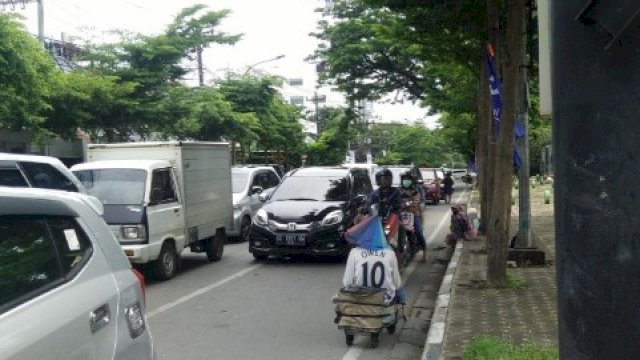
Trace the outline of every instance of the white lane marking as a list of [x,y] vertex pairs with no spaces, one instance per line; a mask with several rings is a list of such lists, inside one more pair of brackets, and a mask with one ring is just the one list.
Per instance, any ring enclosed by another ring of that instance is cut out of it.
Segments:
[[347,353],[343,356],[342,360],[357,360],[361,354],[363,352],[364,348],[358,347],[351,347]]
[[179,298],[175,300],[165,304],[151,311],[147,312],[147,319],[148,319],[167,311],[207,292],[245,275],[253,271],[262,266],[262,264],[257,264],[240,271],[217,282],[205,287],[199,289]]
[[[365,348],[359,347],[351,347],[343,357],[342,360],[358,360],[364,349]],[[440,232],[448,219],[449,219],[449,212],[446,212],[434,231],[427,240],[427,245],[432,242]],[[409,278],[413,272],[416,266],[417,261],[413,261],[406,270],[403,276],[403,283],[407,283]],[[467,191],[466,189],[463,193],[458,196],[456,202],[460,202],[460,200],[466,195]]]

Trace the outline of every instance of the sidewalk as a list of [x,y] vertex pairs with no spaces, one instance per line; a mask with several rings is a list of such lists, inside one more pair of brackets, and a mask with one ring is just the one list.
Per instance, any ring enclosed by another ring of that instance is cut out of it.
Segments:
[[[554,227],[553,204],[544,204],[543,191],[550,188],[549,185],[534,187],[531,192],[532,228],[536,235],[537,245],[545,251],[547,259],[547,266],[540,268],[518,268],[508,269],[509,274],[521,282],[520,288],[491,289],[485,288],[486,274],[486,248],[485,239],[464,242],[460,263],[454,276],[444,338],[442,359],[461,359],[464,350],[475,338],[488,336],[501,338],[515,344],[530,342],[551,346],[557,348],[558,343],[557,324]],[[512,227],[514,235],[518,225],[518,216],[512,216]],[[479,208],[479,204],[475,203],[469,206]],[[518,212],[517,206],[515,206],[512,215]]]

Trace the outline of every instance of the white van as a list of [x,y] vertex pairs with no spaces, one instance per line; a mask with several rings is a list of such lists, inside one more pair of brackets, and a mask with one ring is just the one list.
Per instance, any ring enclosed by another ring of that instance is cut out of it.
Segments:
[[230,167],[230,151],[227,143],[178,142],[149,142],[100,145],[87,145],[87,163],[75,165],[71,170],[87,189],[88,193],[100,199],[105,209],[104,218],[121,245],[130,261],[135,264],[152,263],[154,274],[161,279],[169,279],[175,275],[179,262],[179,255],[188,246],[192,252],[205,252],[211,262],[221,258],[226,237],[226,230],[230,225],[233,212]]

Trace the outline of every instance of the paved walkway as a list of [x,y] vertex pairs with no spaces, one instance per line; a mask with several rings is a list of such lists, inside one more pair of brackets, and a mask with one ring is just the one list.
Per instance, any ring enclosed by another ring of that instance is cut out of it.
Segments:
[[[475,338],[485,336],[497,336],[514,343],[533,342],[558,347],[555,269],[555,254],[553,204],[544,204],[543,190],[550,187],[532,189],[532,228],[538,241],[538,246],[545,250],[548,262],[547,267],[509,269],[509,274],[522,281],[522,287],[517,289],[490,289],[485,287],[486,275],[486,246],[483,237],[477,241],[465,242],[459,266],[455,276],[446,327],[443,356],[444,359],[460,359],[465,347]],[[512,229],[517,229],[517,217],[512,217]],[[512,213],[517,214],[517,205]]]

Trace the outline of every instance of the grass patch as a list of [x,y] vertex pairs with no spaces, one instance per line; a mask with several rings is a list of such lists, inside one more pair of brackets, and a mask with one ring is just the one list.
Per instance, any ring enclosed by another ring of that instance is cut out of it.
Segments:
[[505,280],[505,285],[504,283],[505,288],[515,290],[521,289],[525,286],[524,282],[520,279],[512,275],[511,273],[507,272]]
[[557,349],[547,346],[531,343],[527,343],[520,345],[514,345],[502,339],[491,337],[482,337],[474,340],[464,351],[462,357],[463,360],[555,360],[559,359],[559,355]]

